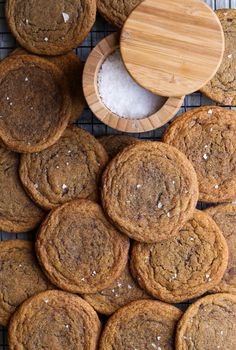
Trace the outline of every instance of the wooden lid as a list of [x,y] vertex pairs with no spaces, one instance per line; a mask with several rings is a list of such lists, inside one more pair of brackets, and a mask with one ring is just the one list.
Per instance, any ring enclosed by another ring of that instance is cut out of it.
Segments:
[[198,90],[211,80],[216,73],[223,59],[224,47],[224,34],[219,19],[209,6],[201,0],[144,0],[131,14],[125,24],[121,34],[121,53],[127,69],[132,76],[140,85],[154,93],[165,96],[182,96]]

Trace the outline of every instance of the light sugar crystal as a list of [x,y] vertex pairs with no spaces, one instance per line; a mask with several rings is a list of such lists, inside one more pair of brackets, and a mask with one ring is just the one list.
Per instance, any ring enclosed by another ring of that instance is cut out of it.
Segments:
[[119,49],[118,49],[113,53],[104,61],[98,74],[98,89],[101,99],[106,107],[118,116],[128,119],[143,119],[157,112],[163,105],[166,101],[166,98],[154,94],[146,90],[137,84],[128,73],[123,63]]

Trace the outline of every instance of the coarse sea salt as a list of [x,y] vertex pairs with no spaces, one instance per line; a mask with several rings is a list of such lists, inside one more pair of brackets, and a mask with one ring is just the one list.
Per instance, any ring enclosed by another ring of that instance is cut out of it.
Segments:
[[101,99],[106,107],[115,114],[126,119],[143,119],[157,112],[163,105],[166,101],[166,98],[161,96],[156,95],[146,90],[137,84],[132,78],[127,71],[121,57],[120,51],[118,48],[115,52],[108,56],[108,58],[104,61],[98,74],[98,89]]

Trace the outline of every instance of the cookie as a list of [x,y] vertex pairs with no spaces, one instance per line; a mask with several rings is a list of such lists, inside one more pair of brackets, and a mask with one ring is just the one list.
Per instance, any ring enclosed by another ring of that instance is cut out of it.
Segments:
[[212,290],[215,292],[223,292],[236,293],[236,205],[232,204],[224,204],[226,205],[221,205],[207,209],[205,212],[212,216],[212,217],[218,226],[221,230],[227,242],[229,251],[229,257],[228,266],[226,271],[221,282]]
[[212,80],[205,86],[201,90],[205,95],[217,102],[225,105],[234,106],[236,105],[236,44],[235,46],[236,38],[236,9],[221,9],[216,11],[216,13],[219,18],[224,31],[225,41],[225,51],[222,63],[218,71]]
[[125,22],[130,13],[132,12],[137,5],[141,3],[142,0],[126,0],[122,1],[118,0],[97,0],[97,4],[98,10],[103,17],[110,23],[115,26],[119,28],[121,28]]
[[141,289],[131,276],[128,265],[127,265],[125,269],[119,278],[108,288],[100,292],[95,294],[91,294],[83,295],[83,298],[98,312],[102,314],[108,315],[112,314],[120,308],[134,301],[145,299],[149,299],[151,297]]
[[6,326],[11,316],[19,305],[29,297],[34,295],[42,291],[53,288],[52,284],[47,279],[43,274],[37,262],[34,252],[34,246],[32,242],[20,240],[11,240],[9,241],[4,241],[0,242],[0,324]]
[[[56,56],[43,56],[43,58],[47,59],[58,66],[63,72],[66,78],[67,78],[67,82],[69,87],[70,96],[72,103],[72,113],[71,122],[75,121],[79,118],[83,111],[85,106],[85,100],[82,85],[82,81],[83,65],[79,57],[72,52],[64,55]],[[23,55],[27,55],[30,53],[22,48],[18,48],[12,52],[10,56]]]
[[66,53],[80,45],[87,35],[95,22],[96,14],[96,0],[73,0],[69,1],[59,0],[56,1],[52,0],[34,0],[30,2],[27,0],[7,0],[6,5],[6,16],[8,24],[13,34],[20,45],[29,51],[41,55],[60,55]]
[[158,301],[143,300],[131,303],[117,311],[108,321],[103,332],[101,337],[99,350],[109,350],[140,349],[144,350],[155,349],[174,350],[174,345],[175,331],[177,323],[183,313],[178,308]]
[[41,293],[29,299],[21,305],[11,320],[9,328],[9,349],[33,350],[45,349],[70,350],[84,349],[89,350],[96,350],[101,327],[99,319],[96,313],[90,305],[78,296],[69,293],[53,290]]
[[176,344],[176,350],[211,350],[215,349],[230,350],[235,350],[236,346],[236,295],[218,293],[214,295],[204,297],[191,305],[181,319],[177,327]]
[[106,213],[117,227],[131,238],[135,240],[150,243],[160,241],[176,235],[178,231],[193,214],[198,198],[198,186],[196,174],[192,166],[185,156],[176,149],[163,143],[157,142],[139,142],[126,148],[120,153],[110,162],[103,175],[102,194],[102,202]]
[[107,152],[110,158],[113,158],[126,147],[140,141],[140,139],[127,135],[111,135],[107,136],[104,136],[98,139],[103,146]]
[[171,303],[178,303],[186,301],[201,295],[218,285],[226,269],[228,261],[228,251],[227,244],[220,230],[210,216],[203,212],[196,210],[193,216],[183,227],[179,232],[177,236],[159,243],[151,244],[136,243],[133,248],[131,264],[133,274],[137,279],[140,285],[152,295],[158,299]]
[[99,292],[113,284],[115,280],[119,277],[125,268],[128,258],[129,240],[113,227],[108,221],[104,215],[101,208],[98,204],[85,200],[79,200],[67,203],[53,211],[44,222],[41,227],[36,242],[36,250],[38,258],[45,272],[50,280],[61,289],[76,293],[87,294]]
[[19,171],[21,180],[27,191],[36,203],[46,209],[52,209],[73,199],[81,198],[84,199],[98,200],[98,187],[101,174],[108,160],[106,152],[100,143],[90,134],[86,131],[75,126],[71,126],[66,129],[59,141],[42,152],[22,155],[20,167]]
[[224,202],[236,200],[236,111],[223,109],[225,108],[211,106],[199,107],[183,114],[172,123],[164,135],[163,141],[170,145],[174,146],[184,153],[192,163],[194,167],[198,177],[200,195],[199,200],[205,202]]
[[18,175],[19,158],[20,156],[16,153],[7,150],[0,146],[0,182],[1,186],[0,207],[0,231],[4,231],[16,233],[20,232],[24,232],[32,230],[39,225],[44,215],[43,210],[38,207],[33,203],[24,190]]
[[23,55],[21,56],[11,56],[2,61],[0,67],[0,138],[2,142],[7,148],[21,153],[36,152],[40,151],[52,145],[58,140],[65,129],[71,117],[71,102],[63,73],[53,64],[43,59],[29,55]]

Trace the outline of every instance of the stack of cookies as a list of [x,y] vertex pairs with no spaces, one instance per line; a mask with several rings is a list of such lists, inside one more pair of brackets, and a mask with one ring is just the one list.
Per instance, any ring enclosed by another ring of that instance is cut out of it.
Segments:
[[[162,142],[144,141],[126,135],[108,136],[97,139],[85,130],[69,124],[80,116],[84,105],[81,83],[82,67],[78,58],[70,51],[81,43],[95,21],[96,5],[94,0],[52,1],[35,1],[33,5],[28,1],[8,0],[6,10],[9,26],[23,49],[18,49],[0,64],[0,181],[1,187],[0,210],[0,231],[9,231],[9,240],[0,243],[0,324],[8,327],[9,350],[97,350],[195,350],[236,349],[236,206],[231,202],[236,201],[236,112],[219,107],[203,107],[191,110],[177,118],[166,130]],[[97,4],[102,14],[110,21],[115,17],[117,26],[122,26],[127,15],[140,1],[121,2],[115,1],[109,13],[110,1],[99,0]],[[32,231],[38,232],[34,242],[10,239],[10,234]],[[200,297],[184,313],[175,305]],[[197,209],[198,201],[212,204],[206,211]],[[47,5],[47,16],[42,9],[42,4]]]

